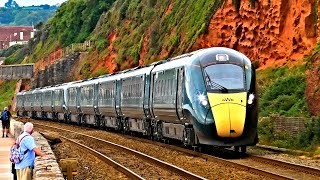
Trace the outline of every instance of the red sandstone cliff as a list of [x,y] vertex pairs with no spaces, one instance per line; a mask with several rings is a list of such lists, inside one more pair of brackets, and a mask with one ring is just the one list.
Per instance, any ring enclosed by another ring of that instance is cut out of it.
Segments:
[[213,16],[209,25],[208,32],[200,37],[195,44],[194,49],[216,46],[226,46],[240,51],[253,60],[259,62],[260,67],[264,68],[270,66],[289,64],[295,61],[303,59],[304,56],[309,54],[315,46],[320,29],[315,26],[319,23],[316,17],[319,13],[314,0],[298,0],[294,1],[282,0],[277,1],[263,0],[257,0],[254,8],[250,7],[250,0],[241,1],[239,12],[237,12],[231,0],[226,0],[220,9]]

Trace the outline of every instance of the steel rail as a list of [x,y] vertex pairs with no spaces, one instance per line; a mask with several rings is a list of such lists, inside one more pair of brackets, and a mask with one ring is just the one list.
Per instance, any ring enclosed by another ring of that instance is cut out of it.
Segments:
[[320,177],[320,169],[318,168],[310,167],[302,165],[300,165],[292,163],[279,160],[276,160],[260,156],[252,155],[249,157],[255,160],[256,161],[269,163],[267,164],[275,164],[275,165],[284,167],[289,169],[293,169],[298,171],[302,171],[302,172],[314,175],[318,175],[316,176]]
[[64,136],[60,135],[59,136],[59,137],[72,143],[78,146],[79,147],[91,152],[95,156],[101,160],[105,162],[111,166],[115,169],[121,172],[127,176],[131,179],[139,180],[143,180],[145,179],[134,172],[122,165],[118,163],[110,158],[99,152],[89,147],[77,142],[70,139]]
[[[200,157],[214,162],[219,162],[223,164],[232,166],[233,167],[242,169],[251,173],[256,174],[262,175],[266,177],[269,177],[275,179],[293,179],[293,178],[278,174],[265,170],[257,168],[252,166],[246,165],[240,163],[234,162],[231,160],[229,160],[213,156],[189,150],[178,147],[175,147],[173,146],[173,149],[176,149],[180,151],[180,149],[184,152],[194,156]],[[172,146],[173,145],[170,145],[168,146]]]
[[156,165],[171,171],[184,177],[188,179],[205,179],[205,178],[192,173],[181,168],[173,165],[171,164],[155,158],[153,157],[140,152],[115,143],[111,142],[89,135],[65,129],[41,124],[34,122],[32,123],[37,126],[41,126],[54,129],[63,131],[71,133],[76,134],[93,139],[107,144],[122,151],[124,151],[133,154],[138,157],[142,159],[146,160],[152,163],[156,164]]
[[303,151],[299,150],[294,150],[282,148],[270,146],[258,144],[257,143],[255,147],[262,149],[264,149],[270,151],[276,152],[287,153],[293,154],[304,155],[310,155],[310,153],[308,152]]

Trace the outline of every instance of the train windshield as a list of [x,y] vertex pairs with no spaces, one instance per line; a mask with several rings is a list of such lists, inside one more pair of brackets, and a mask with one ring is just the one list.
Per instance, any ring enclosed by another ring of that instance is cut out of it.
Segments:
[[244,75],[242,67],[232,64],[217,64],[209,66],[208,66],[204,68],[204,74],[207,90],[217,90],[223,92],[227,92],[230,90],[243,90],[244,88]]

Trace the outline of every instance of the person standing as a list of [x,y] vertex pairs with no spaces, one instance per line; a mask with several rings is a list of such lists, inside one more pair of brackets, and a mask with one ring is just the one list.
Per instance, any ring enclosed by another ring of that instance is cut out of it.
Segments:
[[4,138],[4,134],[6,131],[6,137],[8,137],[10,125],[10,119],[12,115],[11,114],[7,107],[5,107],[1,114],[2,126],[2,130],[3,134],[2,138]]
[[33,137],[31,135],[33,132],[33,124],[29,122],[27,122],[24,126],[24,132],[18,137],[17,141],[20,142],[20,153],[24,153],[25,154],[21,162],[17,164],[15,164],[15,166],[17,177],[18,180],[32,180],[32,176],[33,170],[34,165],[35,155],[40,155],[38,156],[44,157],[45,155],[40,149],[36,147],[35,141]]

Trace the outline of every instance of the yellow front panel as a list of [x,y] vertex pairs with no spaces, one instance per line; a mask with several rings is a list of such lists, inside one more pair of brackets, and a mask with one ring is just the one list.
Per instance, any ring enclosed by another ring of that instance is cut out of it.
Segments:
[[245,120],[246,110],[247,95],[246,91],[241,93],[229,93],[231,94],[225,93],[208,93],[208,97],[211,107],[211,108],[215,121],[216,128],[218,136],[223,137],[240,137],[243,132]]
[[229,137],[230,135],[230,124],[229,109],[229,105],[227,104],[222,104],[212,107],[212,112],[214,116],[216,128],[217,130],[218,136],[223,137]]
[[234,132],[230,133],[230,137],[237,137],[241,136],[243,132],[246,115],[246,107],[241,105],[235,104],[229,104],[230,116],[230,121],[231,127],[230,125],[230,130],[234,130],[232,131]]

